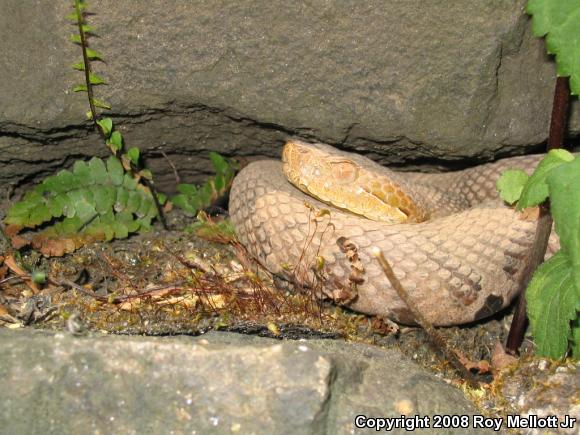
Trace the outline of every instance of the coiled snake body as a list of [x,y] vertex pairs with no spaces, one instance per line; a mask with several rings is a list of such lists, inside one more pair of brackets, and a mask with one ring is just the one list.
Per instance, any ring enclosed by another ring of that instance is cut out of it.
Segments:
[[[531,252],[536,223],[534,218],[526,218],[498,199],[495,183],[501,172],[509,168],[521,168],[530,173],[541,156],[514,157],[460,171],[441,174],[395,173],[361,156],[340,151],[326,145],[290,141],[284,146],[283,163],[276,161],[258,161],[247,166],[235,177],[230,196],[230,214],[240,240],[254,257],[273,273],[320,289],[325,294],[358,312],[387,317],[402,323],[414,323],[413,316],[391,286],[370,250],[374,247],[381,249],[406,291],[422,313],[433,325],[450,325],[470,322],[490,315],[509,304],[516,294]],[[289,179],[309,195],[291,184]]]

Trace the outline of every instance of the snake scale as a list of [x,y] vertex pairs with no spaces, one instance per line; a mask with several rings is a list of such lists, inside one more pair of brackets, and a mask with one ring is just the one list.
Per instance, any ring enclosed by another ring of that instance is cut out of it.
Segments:
[[[541,156],[514,157],[455,172],[435,174],[394,172],[362,156],[344,152],[322,144],[308,144],[291,139],[284,147],[283,162],[266,160],[251,163],[236,176],[231,189],[229,211],[239,239],[249,252],[271,272],[307,287],[316,288],[339,303],[359,312],[386,317],[401,323],[414,324],[413,315],[391,286],[371,251],[374,246],[380,248],[410,297],[429,322],[441,326],[467,323],[489,316],[509,304],[516,294],[533,246],[536,222],[534,217],[526,217],[498,200],[495,184],[501,172],[509,168],[519,168],[531,173]],[[289,182],[288,177],[310,194],[310,184],[318,187],[317,199],[303,192]],[[352,210],[347,203],[354,200],[355,205]]]

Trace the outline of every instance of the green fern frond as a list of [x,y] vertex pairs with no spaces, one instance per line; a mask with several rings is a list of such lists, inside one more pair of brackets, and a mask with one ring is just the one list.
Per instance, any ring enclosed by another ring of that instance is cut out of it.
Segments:
[[157,217],[157,210],[150,191],[139,184],[137,180],[125,171],[118,158],[111,156],[106,162],[94,156],[89,162],[75,161],[72,171],[62,170],[57,175],[48,177],[9,209],[5,220],[6,224],[20,228],[36,229],[42,225],[47,225],[30,239],[34,246],[47,255],[52,255],[56,244],[65,253],[92,240],[108,240],[126,237],[131,233],[149,229],[153,218]]
[[197,186],[190,184],[180,184],[176,187],[180,193],[172,198],[173,204],[185,211],[187,215],[195,216],[199,211],[207,208],[216,203],[217,200],[225,195],[231,186],[235,173],[236,163],[223,157],[216,152],[210,152],[209,156],[214,168],[216,175],[208,180],[202,186]]

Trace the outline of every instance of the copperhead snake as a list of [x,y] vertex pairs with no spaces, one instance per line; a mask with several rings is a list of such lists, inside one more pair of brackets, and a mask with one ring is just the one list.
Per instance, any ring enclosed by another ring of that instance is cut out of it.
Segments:
[[283,162],[267,160],[250,163],[235,178],[230,195],[229,210],[238,238],[251,254],[271,272],[320,291],[337,302],[359,312],[386,317],[404,324],[415,323],[412,314],[393,289],[371,252],[373,247],[378,247],[393,267],[395,274],[413,301],[429,322],[441,326],[467,323],[489,316],[508,305],[516,294],[531,251],[536,223],[534,218],[515,211],[499,199],[495,184],[502,170],[518,167],[530,173],[540,160],[540,155],[513,157],[459,171],[435,174],[392,171],[360,155],[345,152],[323,144],[308,144],[291,139],[284,148]]

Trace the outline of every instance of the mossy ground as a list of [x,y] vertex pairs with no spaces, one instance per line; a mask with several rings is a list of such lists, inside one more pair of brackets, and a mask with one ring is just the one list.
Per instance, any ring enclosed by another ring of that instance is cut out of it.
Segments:
[[[83,290],[49,284],[34,294],[26,283],[17,279],[2,284],[0,325],[11,327],[19,323],[39,328],[101,331],[118,334],[174,335],[179,334],[200,334],[213,329],[260,335],[283,339],[312,338],[341,339],[397,348],[421,365],[441,376],[461,384],[452,366],[431,343],[423,330],[411,327],[399,327],[349,311],[319,300],[310,293],[298,294],[276,288],[271,278],[234,245],[213,242],[184,231],[164,231],[158,224],[152,232],[138,235],[122,240],[86,246],[68,256],[46,259],[33,251],[23,252],[19,261],[28,271],[42,269],[56,282],[73,282]],[[505,341],[511,318],[509,310],[483,322],[465,326],[439,329],[450,345],[472,361],[490,360],[495,343]],[[500,389],[486,383],[481,390],[467,390],[468,395],[485,411],[493,414],[502,413]],[[184,228],[187,224],[183,215],[172,213],[170,223],[173,228]],[[491,374],[480,377],[481,381],[488,382],[492,380]]]

